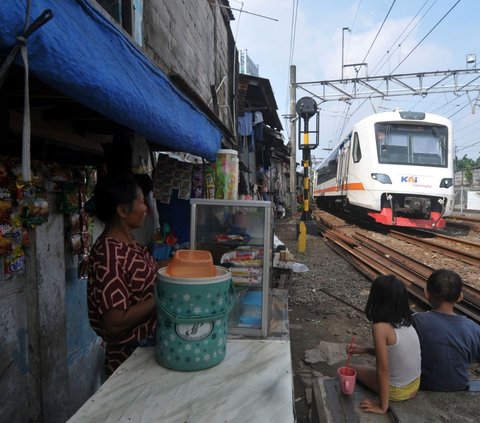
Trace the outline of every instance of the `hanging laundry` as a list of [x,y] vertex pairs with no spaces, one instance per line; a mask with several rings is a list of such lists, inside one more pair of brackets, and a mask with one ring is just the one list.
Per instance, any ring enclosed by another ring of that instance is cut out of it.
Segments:
[[244,136],[248,136],[252,134],[253,119],[253,115],[252,112],[245,112],[243,116],[239,116],[238,119],[238,134]]
[[256,125],[260,123],[263,123],[263,115],[261,111],[256,111],[254,114],[253,121],[253,125]]
[[265,126],[263,122],[260,122],[253,127],[253,133],[256,141],[263,141],[264,139],[264,126]]

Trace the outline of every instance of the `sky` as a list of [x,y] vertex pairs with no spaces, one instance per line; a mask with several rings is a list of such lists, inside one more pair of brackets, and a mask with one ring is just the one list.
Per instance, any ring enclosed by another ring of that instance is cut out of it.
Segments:
[[[278,114],[284,128],[283,135],[287,143],[289,136],[289,122],[284,116],[290,113],[289,94],[289,65],[296,65],[296,83],[315,81],[340,80],[342,75],[342,50],[344,67],[343,78],[355,78],[355,67],[347,65],[358,63],[368,64],[357,68],[358,77],[394,74],[399,74],[480,68],[480,1],[474,0],[230,0],[230,7],[268,17],[266,18],[232,10],[235,19],[230,23],[238,50],[247,50],[249,56],[259,67],[259,76],[270,80],[278,108]],[[474,78],[479,77],[470,93],[446,93],[430,94],[424,97],[412,95],[371,99],[367,101],[354,100],[349,104],[338,100],[323,102],[317,101],[320,112],[320,145],[312,152],[312,156],[319,160],[328,154],[328,150],[348,134],[349,128],[357,121],[373,113],[393,110],[397,108],[438,114],[452,119],[454,130],[453,135],[457,157],[466,156],[475,160],[480,157],[480,97],[478,103],[480,77],[480,73],[459,76],[459,83],[471,82]],[[466,54],[476,54],[476,65],[466,65]],[[297,87],[296,100],[312,94]],[[319,86],[303,85],[314,93],[321,94]],[[416,87],[416,80],[404,81]],[[445,84],[451,85],[454,81],[450,78]]]

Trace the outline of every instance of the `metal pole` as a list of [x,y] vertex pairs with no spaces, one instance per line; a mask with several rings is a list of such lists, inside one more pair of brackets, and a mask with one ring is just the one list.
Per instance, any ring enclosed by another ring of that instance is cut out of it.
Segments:
[[344,36],[345,30],[351,30],[347,27],[343,27],[342,30],[342,46],[341,71],[341,80],[343,80],[344,76]]
[[291,148],[290,157],[290,203],[291,215],[294,216],[297,209],[296,192],[296,113],[295,109],[296,103],[296,66],[291,64],[290,69],[290,135],[289,140]]
[[346,28],[342,28],[342,46],[341,69],[341,80],[343,80],[344,72],[344,29]]
[[311,154],[310,149],[304,149],[303,152],[304,179],[304,206],[301,220],[306,221],[311,220],[310,211],[310,181],[309,174],[310,162],[310,158]]

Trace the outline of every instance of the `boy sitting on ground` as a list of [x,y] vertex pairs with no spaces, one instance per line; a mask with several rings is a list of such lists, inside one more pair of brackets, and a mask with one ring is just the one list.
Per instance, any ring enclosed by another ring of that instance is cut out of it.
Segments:
[[456,272],[446,269],[440,269],[433,272],[426,283],[425,296],[432,306],[432,311],[417,313],[413,315],[413,324],[418,333],[421,349],[421,382],[420,389],[435,391],[456,391],[469,390],[469,368],[471,363],[480,361],[480,326],[466,317],[455,314],[453,310],[455,304],[463,299],[462,288],[462,279]]

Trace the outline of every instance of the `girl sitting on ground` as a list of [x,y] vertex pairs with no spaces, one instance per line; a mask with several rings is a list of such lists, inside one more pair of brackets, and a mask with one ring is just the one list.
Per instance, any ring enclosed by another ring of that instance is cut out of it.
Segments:
[[376,356],[376,367],[366,366],[353,366],[357,372],[357,379],[364,385],[379,394],[379,400],[364,399],[360,405],[361,409],[367,412],[382,414],[387,412],[389,405],[389,401],[403,401],[414,397],[418,391],[420,383],[421,364],[420,347],[418,336],[412,325],[412,313],[410,309],[406,287],[393,275],[381,275],[373,281],[365,310],[367,319],[372,322],[373,347],[360,346],[353,343],[350,348],[350,354],[359,354],[368,353]]

